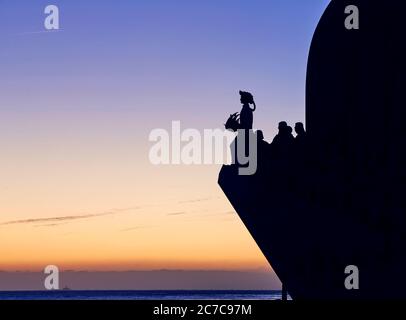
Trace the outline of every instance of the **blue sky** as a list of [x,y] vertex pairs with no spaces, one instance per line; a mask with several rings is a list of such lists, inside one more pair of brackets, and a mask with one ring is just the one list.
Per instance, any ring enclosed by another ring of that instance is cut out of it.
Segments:
[[[270,121],[284,117],[292,121],[304,119],[304,85],[307,55],[312,34],[319,18],[327,4],[328,0],[218,1],[53,1],[60,9],[61,32],[55,33],[30,33],[43,31],[43,9],[50,1],[1,1],[0,22],[0,36],[4,45],[1,52],[2,74],[0,85],[3,89],[2,108],[16,110],[68,110],[74,112],[96,111],[133,112],[145,115],[148,124],[150,115],[158,112],[164,118],[186,118],[198,114],[205,125],[210,125],[215,117],[221,117],[223,109],[233,111],[232,106],[239,108],[236,90],[241,89],[251,90],[257,98],[261,118]],[[16,80],[20,90],[26,90],[27,94],[16,99]],[[270,125],[259,121],[261,127]]]

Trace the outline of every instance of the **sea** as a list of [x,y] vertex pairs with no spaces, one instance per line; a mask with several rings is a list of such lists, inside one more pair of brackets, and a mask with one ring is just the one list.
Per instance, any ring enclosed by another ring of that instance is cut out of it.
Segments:
[[280,300],[282,295],[281,291],[172,291],[122,291],[118,290],[114,291],[87,291],[65,290],[58,290],[54,291],[0,291],[0,300]]

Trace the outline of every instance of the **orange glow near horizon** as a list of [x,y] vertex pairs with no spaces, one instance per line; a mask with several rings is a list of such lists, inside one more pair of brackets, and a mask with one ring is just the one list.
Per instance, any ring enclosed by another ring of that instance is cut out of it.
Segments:
[[[15,134],[12,141],[2,141],[4,155],[0,160],[2,171],[2,182],[0,226],[0,270],[42,270],[47,265],[57,265],[60,269],[91,270],[188,269],[198,270],[209,269],[245,270],[250,269],[269,269],[268,263],[217,184],[218,166],[154,166],[148,162],[148,132],[142,135],[132,132],[132,123],[120,121],[122,134],[109,132],[101,123],[108,120],[99,119],[100,129],[88,133],[86,120],[82,127],[76,119],[60,118],[45,122],[38,117],[27,123],[26,131]],[[77,131],[67,135],[70,126],[75,126]],[[139,147],[132,150],[124,147],[135,144]]]

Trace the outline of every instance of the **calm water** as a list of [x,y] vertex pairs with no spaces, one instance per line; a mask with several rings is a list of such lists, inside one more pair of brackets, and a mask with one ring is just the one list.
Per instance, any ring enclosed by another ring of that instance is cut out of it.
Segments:
[[0,300],[276,300],[281,299],[281,291],[83,291],[61,290],[59,291],[26,291],[4,292],[0,292]]

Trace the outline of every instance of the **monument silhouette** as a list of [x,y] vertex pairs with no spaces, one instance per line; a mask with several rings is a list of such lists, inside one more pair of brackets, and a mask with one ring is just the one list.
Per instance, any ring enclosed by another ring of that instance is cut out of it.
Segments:
[[[285,122],[279,123],[279,134],[268,147],[263,144],[263,133],[259,133],[258,169],[255,175],[239,175],[234,165],[223,166],[219,175],[220,186],[293,299],[371,299],[406,298],[406,130],[404,125],[406,121],[406,2],[397,0],[332,0],[319,22],[312,41],[308,61],[306,91],[306,126],[296,124],[297,138],[291,139],[289,125]],[[360,19],[359,29],[348,30],[344,25],[346,6],[358,6]],[[358,269],[359,287],[345,284],[351,274],[345,272]],[[234,114],[228,126],[238,128],[238,115]]]

